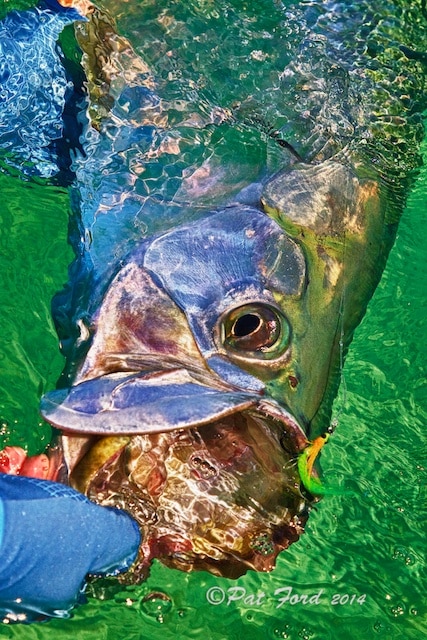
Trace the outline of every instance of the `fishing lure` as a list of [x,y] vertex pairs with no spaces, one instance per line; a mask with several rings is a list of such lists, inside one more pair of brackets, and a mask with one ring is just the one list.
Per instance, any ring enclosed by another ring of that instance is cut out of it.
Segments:
[[309,492],[315,495],[321,495],[327,493],[328,489],[324,486],[317,476],[313,476],[313,468],[315,460],[318,458],[320,452],[329,439],[331,433],[327,433],[320,436],[311,441],[298,457],[298,469],[302,483]]

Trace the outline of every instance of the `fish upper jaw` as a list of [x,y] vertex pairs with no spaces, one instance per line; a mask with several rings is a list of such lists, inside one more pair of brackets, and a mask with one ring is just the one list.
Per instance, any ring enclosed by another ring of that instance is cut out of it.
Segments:
[[100,435],[104,436],[166,433],[171,431],[194,428],[213,423],[234,414],[248,412],[273,420],[279,425],[291,451],[296,454],[302,450],[307,442],[304,431],[289,411],[264,395],[263,390],[249,391],[227,385],[213,374],[208,387],[206,377],[203,384],[184,369],[132,374],[121,372],[86,380],[68,390],[56,390],[45,395],[42,400],[41,412],[44,418],[67,435]]

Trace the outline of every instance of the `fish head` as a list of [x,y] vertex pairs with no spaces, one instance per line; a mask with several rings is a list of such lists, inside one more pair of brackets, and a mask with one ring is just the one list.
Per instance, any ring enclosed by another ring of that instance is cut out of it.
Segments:
[[[303,488],[296,460],[311,439],[326,429],[344,342],[361,315],[360,304],[366,297],[366,284],[354,285],[354,256],[361,257],[360,231],[370,194],[376,199],[375,189],[340,166],[307,177],[306,168],[274,177],[265,187],[259,207],[234,202],[195,221],[146,240],[127,257],[108,286],[87,333],[87,351],[71,387],[50,392],[42,400],[42,415],[62,431],[71,484],[99,503],[127,508],[137,520],[144,535],[137,578],[144,575],[153,557],[182,570],[207,569],[216,574],[236,577],[250,568],[267,571],[273,568],[277,554],[300,536],[314,497]],[[344,216],[353,220],[355,231],[342,224]],[[344,201],[346,210],[339,217],[337,209]]]

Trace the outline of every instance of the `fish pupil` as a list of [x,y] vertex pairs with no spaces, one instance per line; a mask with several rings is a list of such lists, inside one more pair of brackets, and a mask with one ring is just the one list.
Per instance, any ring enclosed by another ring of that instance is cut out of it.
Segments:
[[258,315],[248,313],[238,318],[234,324],[232,331],[235,337],[244,337],[249,335],[256,331],[261,325],[261,320]]
[[251,357],[259,358],[269,351],[268,355],[274,357],[286,349],[288,345],[289,329],[287,321],[278,311],[267,304],[261,303],[252,303],[230,310],[225,317],[220,318],[221,343],[232,351]]

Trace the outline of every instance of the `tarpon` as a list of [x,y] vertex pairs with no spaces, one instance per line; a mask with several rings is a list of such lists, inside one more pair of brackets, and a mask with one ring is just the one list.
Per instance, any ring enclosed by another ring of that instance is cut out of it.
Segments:
[[[73,211],[69,237],[76,254],[67,287],[54,299],[53,312],[67,365],[56,389],[43,396],[41,408],[44,418],[62,432],[63,478],[99,503],[129,509],[141,527],[143,541],[133,580],[145,576],[153,557],[182,570],[203,569],[234,578],[249,569],[271,570],[279,552],[300,537],[314,497],[301,481],[297,461],[310,444],[330,431],[331,411],[348,345],[381,275],[419,159],[418,147],[423,131],[420,114],[425,102],[423,55],[417,43],[422,11],[397,0],[391,3],[303,2],[296,5],[265,2],[256,11],[267,12],[278,52],[268,68],[277,102],[276,109],[262,113],[259,95],[234,104],[205,104],[201,87],[211,71],[202,69],[181,104],[170,87],[176,77],[171,71],[163,84],[144,60],[138,33],[129,29],[129,40],[119,35],[109,16],[85,2],[86,19],[76,21],[76,38],[83,54],[78,70],[65,61],[68,83],[73,79],[73,117],[80,128],[69,165]],[[198,17],[187,23],[167,5],[151,20],[167,37],[179,24],[201,36],[200,19],[211,34],[213,17],[190,3],[189,13]],[[230,15],[230,29],[246,28],[255,40],[258,29],[232,1],[218,5]],[[259,46],[251,50],[254,68],[270,56]],[[263,150],[255,160],[249,155],[257,145]],[[237,82],[231,62],[227,79]],[[176,53],[165,46],[164,56],[173,59]],[[69,58],[76,54],[68,41]],[[270,168],[267,150],[275,157]]]

